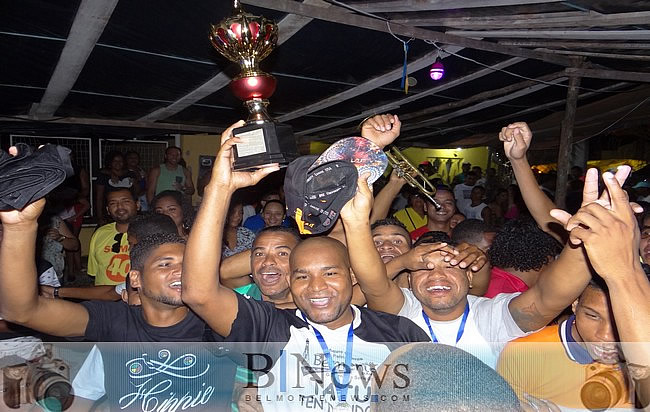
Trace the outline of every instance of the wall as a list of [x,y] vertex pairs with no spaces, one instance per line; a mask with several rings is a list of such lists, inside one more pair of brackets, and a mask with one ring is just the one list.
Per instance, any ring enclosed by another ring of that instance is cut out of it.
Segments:
[[[192,173],[192,176],[195,187],[197,186],[197,181],[199,169],[199,155],[206,155],[215,156],[220,147],[220,135],[199,134],[197,135],[181,135],[181,146],[183,153],[183,157],[187,164],[188,168]],[[193,196],[193,204],[197,205],[201,199],[196,192]]]

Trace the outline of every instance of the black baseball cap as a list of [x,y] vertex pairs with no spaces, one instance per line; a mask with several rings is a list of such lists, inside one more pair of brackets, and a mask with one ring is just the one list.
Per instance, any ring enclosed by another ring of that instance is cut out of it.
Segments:
[[71,150],[65,147],[48,144],[40,147],[35,151],[29,146],[23,143],[19,143],[15,145],[18,152],[16,156],[11,156],[0,150],[0,210],[22,209],[28,204],[46,195],[52,191],[68,177],[74,174],[70,158]]
[[284,188],[288,214],[295,219],[301,234],[317,234],[322,233],[332,228],[342,208],[356,194],[358,175],[357,168],[350,162],[338,160],[325,163],[312,167],[318,156],[302,156],[289,164],[285,178]]

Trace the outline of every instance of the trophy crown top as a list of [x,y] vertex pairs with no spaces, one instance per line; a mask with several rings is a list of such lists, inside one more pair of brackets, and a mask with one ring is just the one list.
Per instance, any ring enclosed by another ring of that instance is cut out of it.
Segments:
[[217,24],[211,25],[210,40],[213,46],[222,55],[230,60],[239,64],[247,72],[259,71],[258,65],[261,60],[268,56],[277,44],[278,30],[276,23],[262,16],[256,16],[246,12],[241,7],[239,1],[234,1],[234,14],[225,18]]

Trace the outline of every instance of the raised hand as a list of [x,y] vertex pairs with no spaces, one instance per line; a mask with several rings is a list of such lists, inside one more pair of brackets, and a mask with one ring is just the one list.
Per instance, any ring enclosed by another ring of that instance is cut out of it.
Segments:
[[461,268],[464,269],[469,267],[471,271],[476,272],[480,270],[488,261],[487,257],[481,249],[474,245],[467,243],[462,243],[455,247],[455,253],[445,256],[444,260],[453,266],[457,265]]
[[[607,209],[611,209],[611,202],[609,190],[605,190],[599,198],[598,193],[598,172],[595,168],[587,169],[583,191],[583,199],[581,208],[591,203],[597,203]],[[623,186],[631,171],[630,166],[624,165],[618,167],[616,174],[612,176],[618,183],[619,187]],[[549,214],[564,225],[567,230],[571,230],[566,226],[571,216],[569,213],[560,209],[553,209]],[[644,210],[636,203],[631,203],[632,210],[638,214]],[[607,171],[603,176],[612,174]],[[572,243],[576,240],[574,239]]]
[[367,181],[370,175],[369,173],[365,173],[360,176],[357,182],[357,191],[354,197],[345,204],[340,213],[341,218],[347,223],[369,223],[369,218],[373,203],[373,196]]
[[398,115],[385,114],[381,114],[369,118],[364,121],[361,128],[361,136],[371,141],[383,149],[386,146],[390,144],[400,135],[401,123],[397,116]]
[[532,138],[532,133],[526,122],[516,122],[502,128],[501,132],[499,134],[500,141],[504,142],[504,151],[509,160],[519,160],[525,158],[527,150],[529,149]]
[[611,199],[611,205],[606,207],[597,202],[593,202],[581,208],[567,223],[567,228],[570,232],[570,241],[575,244],[583,244],[591,264],[596,272],[606,279],[611,276],[625,277],[634,266],[640,266],[639,253],[639,241],[640,236],[633,210],[630,206],[626,192],[622,190],[619,183],[611,173],[604,173],[603,178]]
[[[45,199],[40,199],[28,205],[23,210],[12,210],[0,211],[0,222],[6,227],[28,223],[35,223],[42,212],[45,204]],[[15,146],[11,146],[8,151],[11,156],[15,156],[18,154],[18,150]]]
[[412,271],[427,269],[434,269],[434,264],[431,255],[436,252],[442,253],[444,255],[454,255],[458,252],[454,248],[446,243],[424,243],[413,248],[404,254],[396,258],[401,260],[405,269]]
[[241,120],[225,130],[221,136],[221,148],[216,157],[210,182],[207,187],[225,187],[232,192],[240,188],[254,185],[269,174],[279,170],[279,164],[265,165],[254,171],[233,171],[234,156],[233,147],[238,143],[242,143],[242,139],[232,136],[233,129],[243,126],[245,122]]

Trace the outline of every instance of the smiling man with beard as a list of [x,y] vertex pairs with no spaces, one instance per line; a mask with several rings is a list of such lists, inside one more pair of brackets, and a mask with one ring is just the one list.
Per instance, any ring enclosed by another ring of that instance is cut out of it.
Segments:
[[[390,353],[391,347],[383,342],[403,342],[426,341],[428,337],[409,320],[351,305],[353,280],[346,248],[339,241],[329,238],[311,238],[298,244],[290,254],[290,291],[298,309],[281,310],[269,303],[248,299],[220,284],[220,254],[212,245],[221,243],[227,206],[233,193],[238,189],[254,184],[266,175],[279,169],[277,165],[263,167],[254,172],[233,171],[233,146],[242,140],[232,136],[232,129],[245,123],[241,121],[228,128],[222,135],[221,147],[194,226],[189,238],[184,261],[183,301],[209,324],[211,328],[231,342],[257,342],[257,353],[268,361],[260,380],[259,396],[265,410],[356,410],[369,408],[372,371]],[[373,270],[384,265],[373,246],[368,219],[371,208],[366,208],[364,228],[348,232],[348,242],[358,240],[372,252],[367,264],[358,270]],[[370,193],[365,180],[359,179],[359,185],[365,185],[365,192]],[[269,271],[268,276],[277,276],[275,272]]]
[[88,275],[95,277],[95,285],[115,285],[123,283],[130,269],[129,247],[127,233],[129,222],[137,213],[139,203],[133,192],[125,188],[112,191],[106,194],[107,211],[114,221],[97,229],[91,239],[89,248],[88,267]]
[[87,340],[97,342],[97,349],[87,362],[103,366],[94,370],[86,381],[88,392],[77,394],[75,410],[90,410],[94,401],[106,394],[111,410],[141,411],[154,409],[153,405],[159,406],[159,410],[217,411],[230,410],[235,366],[229,359],[217,356],[201,343],[211,332],[204,322],[183,304],[181,298],[181,286],[183,255],[185,241],[176,234],[158,234],[141,239],[132,250],[133,266],[129,274],[132,286],[138,289],[141,301],[141,306],[130,306],[123,302],[87,301],[80,304],[60,299],[49,299],[38,295],[34,258],[38,216],[42,211],[45,203],[42,199],[19,211],[0,211],[0,220],[4,228],[4,238],[0,248],[0,316],[14,323],[20,324],[49,335],[65,337],[83,337]]

